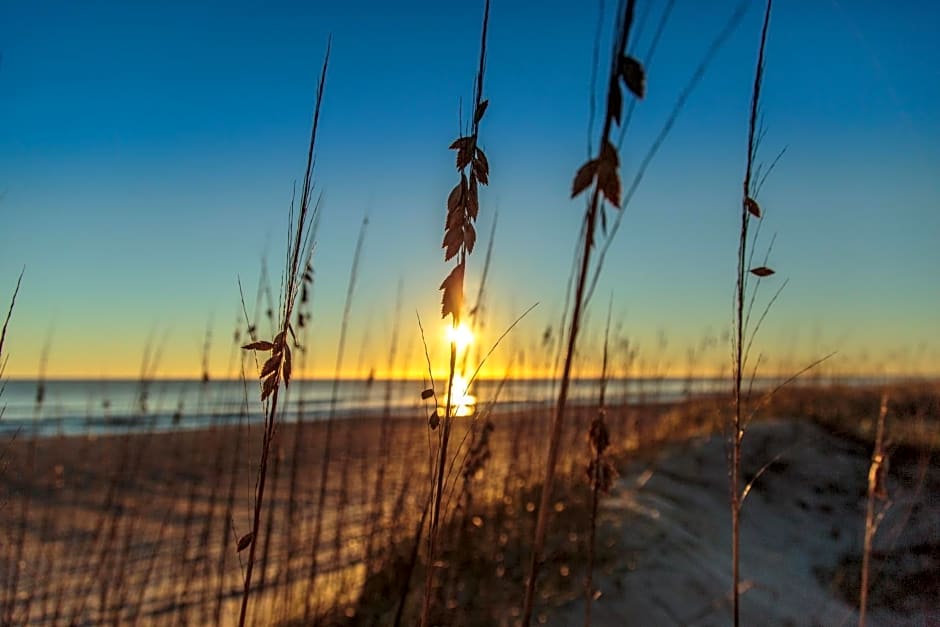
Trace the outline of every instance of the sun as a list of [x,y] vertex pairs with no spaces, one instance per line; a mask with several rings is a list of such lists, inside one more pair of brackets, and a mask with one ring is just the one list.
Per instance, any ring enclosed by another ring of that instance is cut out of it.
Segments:
[[473,343],[473,333],[464,323],[460,323],[457,327],[450,326],[446,327],[446,331],[447,341],[454,343],[458,352],[464,352],[469,345]]

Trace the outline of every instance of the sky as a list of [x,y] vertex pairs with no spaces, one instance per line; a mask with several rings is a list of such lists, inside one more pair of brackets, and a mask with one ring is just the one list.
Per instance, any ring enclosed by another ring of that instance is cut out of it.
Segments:
[[[137,377],[149,353],[157,377],[198,376],[208,332],[212,376],[232,375],[232,335],[241,318],[239,279],[252,313],[264,259],[276,286],[281,274],[292,186],[303,174],[316,83],[329,37],[333,37],[313,178],[323,200],[316,238],[314,302],[305,373],[332,375],[356,239],[364,216],[368,219],[341,374],[423,372],[426,368],[417,318],[425,327],[431,363],[447,365],[438,286],[449,270],[440,248],[447,195],[458,179],[450,146],[469,107],[478,57],[482,2],[25,2],[6,0],[0,4],[0,301],[5,311],[21,269],[26,268],[4,349],[8,377]],[[787,149],[757,198],[765,211],[758,251],[774,243],[767,262],[777,273],[762,282],[757,308],[786,280],[755,342],[768,369],[785,371],[834,350],[829,368],[850,372],[940,374],[940,42],[940,4],[795,0],[776,3],[770,26],[762,112],[767,130],[758,159],[766,163]],[[572,178],[600,131],[589,127],[592,57],[599,32],[602,72],[608,61],[613,2],[492,0],[484,95],[491,101],[479,135],[491,167],[490,186],[482,192],[478,244],[468,263],[469,300],[473,301],[494,219],[497,223],[479,348],[485,349],[532,304],[538,304],[496,348],[487,364],[489,375],[536,374],[552,360],[539,348],[547,328],[557,337],[584,204],[569,198]],[[755,1],[709,63],[624,213],[588,313],[582,364],[595,367],[609,302],[614,336],[639,349],[636,367],[648,373],[683,375],[693,363],[705,373],[726,370],[750,94],[763,6]],[[682,92],[739,2],[677,0],[652,58],[649,47],[665,2],[640,2],[630,51],[646,66],[648,95],[636,107],[621,152],[624,180],[631,180]],[[389,371],[389,345],[399,328],[399,357]]]

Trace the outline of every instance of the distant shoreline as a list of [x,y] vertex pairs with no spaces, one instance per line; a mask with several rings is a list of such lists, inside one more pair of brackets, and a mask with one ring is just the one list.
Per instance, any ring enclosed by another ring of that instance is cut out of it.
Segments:
[[[940,373],[912,374],[829,374],[821,375],[808,373],[796,379],[798,385],[823,379],[826,383],[863,385],[870,384],[922,383],[940,381]],[[117,384],[192,383],[199,384],[203,382],[200,376],[184,377],[158,377],[143,379],[136,377],[94,377],[72,376],[48,377],[4,376],[3,382],[22,384],[27,383],[34,384],[40,381],[47,383],[113,383]],[[690,380],[697,381],[730,381],[730,375],[696,375],[678,374],[674,375],[648,375],[612,376],[607,379],[612,383],[620,383],[636,381],[652,382],[657,381],[682,382]],[[291,381],[297,383],[331,383],[335,380],[342,382],[360,382],[371,381],[375,384],[385,383],[426,382],[427,376],[391,377],[343,376],[338,378],[324,376],[307,378],[297,377]],[[556,381],[556,377],[548,376],[514,377],[506,381],[525,383]],[[760,374],[754,377],[754,381],[777,381],[791,377],[793,373]],[[572,377],[571,382],[597,382],[601,379],[599,375]],[[506,379],[500,376],[477,376],[474,381],[497,383]],[[208,383],[242,383],[242,378],[212,378]]]

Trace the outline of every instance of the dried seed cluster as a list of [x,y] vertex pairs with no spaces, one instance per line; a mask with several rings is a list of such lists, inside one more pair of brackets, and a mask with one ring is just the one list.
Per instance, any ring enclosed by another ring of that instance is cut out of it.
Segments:
[[489,164],[484,152],[477,144],[479,124],[487,110],[488,100],[483,100],[477,105],[474,115],[471,134],[457,139],[449,147],[457,151],[456,167],[460,175],[460,181],[449,194],[447,202],[447,215],[442,246],[445,250],[445,262],[459,255],[458,263],[443,281],[439,289],[443,290],[442,303],[442,318],[450,314],[458,323],[462,309],[466,254],[472,253],[476,240],[475,222],[479,211],[479,185],[488,185]]
[[617,475],[616,469],[605,455],[605,451],[610,445],[610,435],[604,419],[605,411],[601,408],[590,426],[588,437],[593,454],[586,470],[587,477],[593,488],[604,493],[609,492]]
[[[609,139],[605,139],[598,157],[587,162],[576,173],[572,188],[572,198],[577,196],[590,186],[596,179],[599,193],[614,206],[619,208],[621,204],[621,185],[618,172],[619,162],[617,151]],[[621,82],[638,98],[642,99],[646,93],[645,72],[639,61],[629,55],[620,55],[616,70],[610,76],[607,104],[607,123],[616,122],[619,126],[622,120],[623,98]]]
[[[274,338],[273,342],[265,341],[256,341],[241,347],[248,350],[271,352],[271,356],[267,359],[262,367],[259,377],[263,380],[261,398],[262,402],[275,390],[282,376],[286,387],[289,383],[291,372],[291,351],[286,339],[286,333],[282,330]],[[293,334],[292,327],[288,326]]]

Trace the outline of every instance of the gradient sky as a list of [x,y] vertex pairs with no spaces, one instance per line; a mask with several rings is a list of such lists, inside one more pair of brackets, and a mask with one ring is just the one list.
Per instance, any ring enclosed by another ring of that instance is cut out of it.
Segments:
[[[211,369],[225,375],[239,302],[237,276],[252,307],[263,256],[279,278],[292,183],[302,176],[315,85],[329,33],[333,36],[315,178],[324,200],[317,242],[313,374],[332,373],[345,289],[360,221],[370,217],[351,323],[345,370],[384,370],[399,281],[403,282],[402,349],[414,371],[423,368],[415,310],[425,322],[435,360],[443,361],[438,285],[447,271],[439,248],[447,194],[457,179],[448,145],[457,136],[461,101],[466,112],[477,60],[482,3],[420,2],[9,2],[0,4],[0,293],[5,310],[21,267],[27,268],[9,332],[9,377],[34,376],[48,345],[48,376],[136,376],[149,341],[162,349],[158,375],[198,375],[205,329],[213,329]],[[937,3],[795,0],[776,3],[769,40],[764,109],[768,128],[762,159],[788,149],[761,193],[766,235],[778,234],[769,262],[778,272],[767,284],[790,280],[762,331],[761,348],[781,368],[835,349],[840,369],[940,373],[940,8]],[[600,3],[493,0],[485,94],[491,101],[480,135],[491,165],[491,185],[483,194],[478,247],[469,262],[471,287],[478,280],[494,214],[498,210],[485,345],[530,304],[540,303],[493,356],[494,375],[523,350],[530,370],[539,364],[534,349],[547,325],[556,327],[584,203],[568,199],[573,174],[585,159],[592,51]],[[748,106],[762,11],[755,2],[709,67],[634,197],[606,262],[585,339],[596,340],[610,294],[618,329],[638,344],[645,361],[682,375],[688,349],[729,327]],[[649,15],[635,39],[635,55],[648,65],[648,98],[638,105],[621,157],[629,180],[695,68],[738,2],[677,2],[655,58],[644,59],[663,3],[639,4]],[[613,4],[607,1],[601,56],[605,68]],[[728,351],[720,345],[701,360],[725,363]]]

